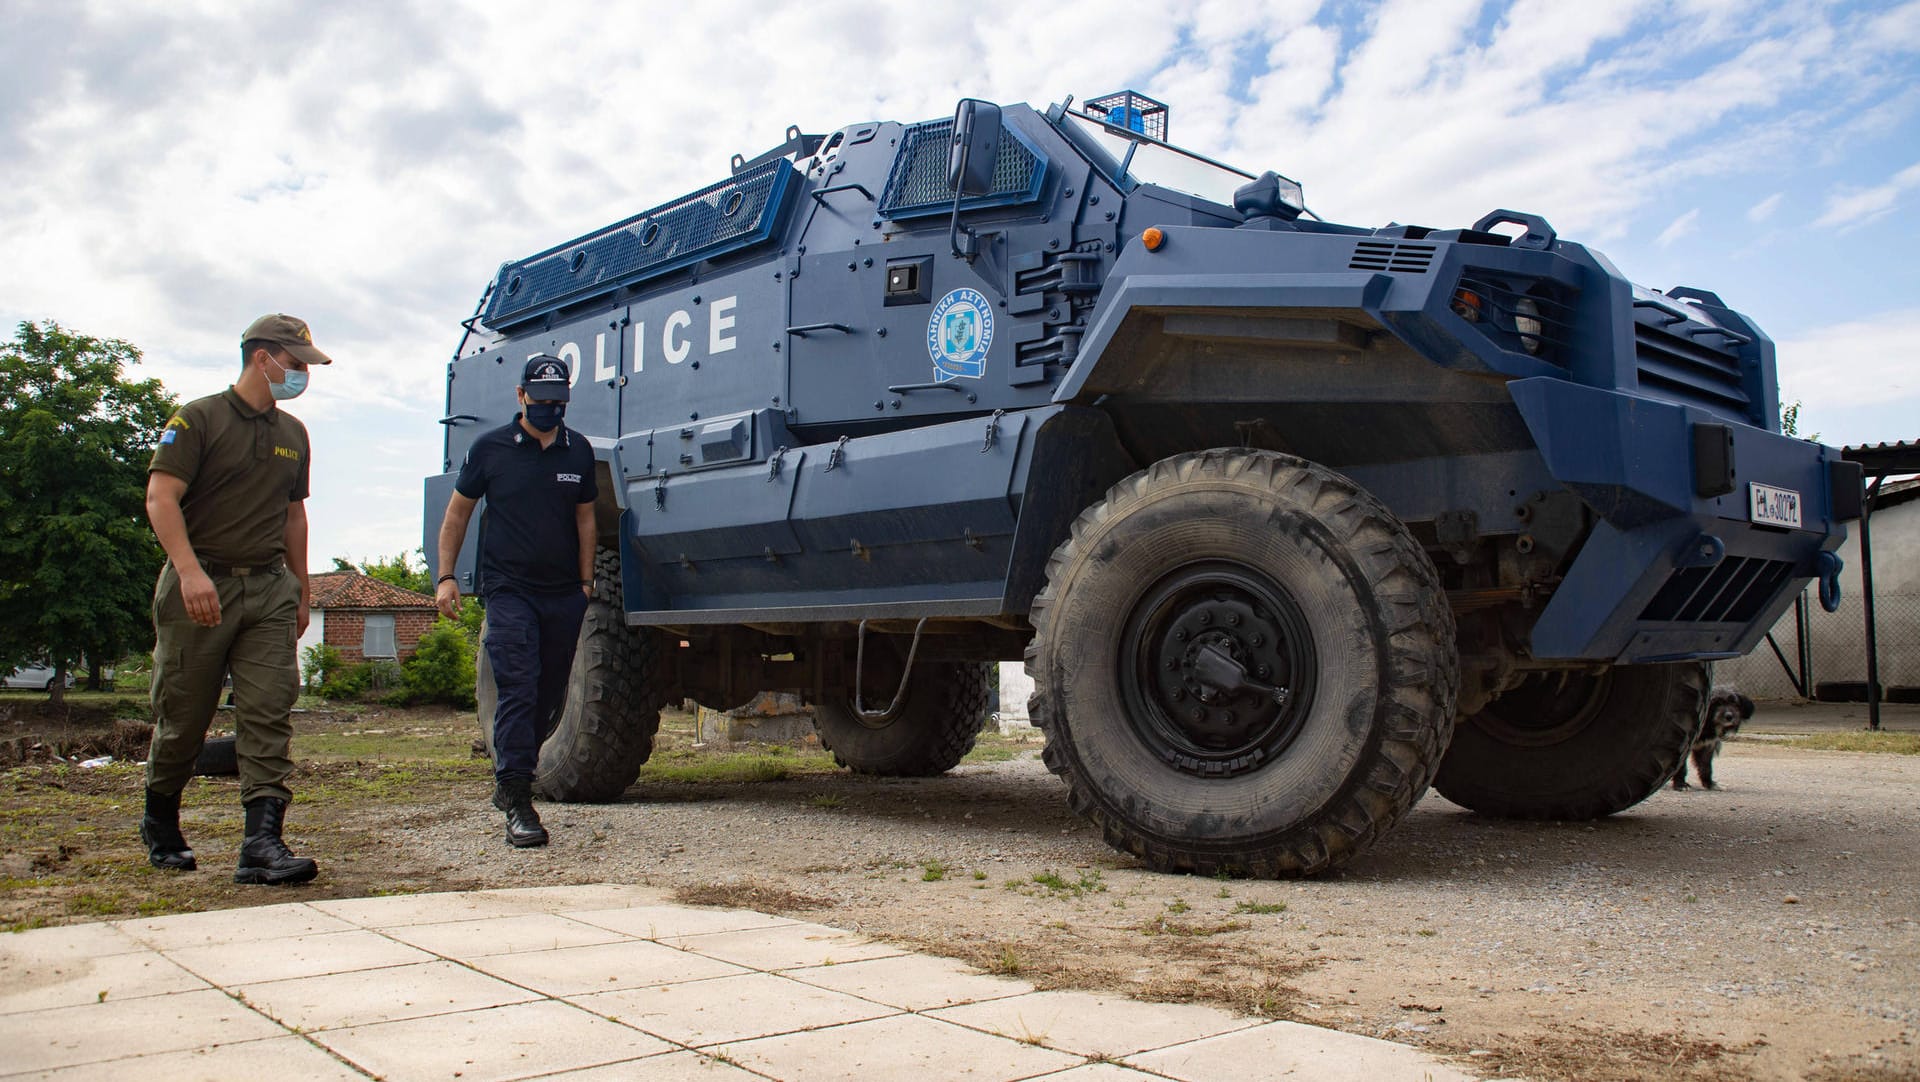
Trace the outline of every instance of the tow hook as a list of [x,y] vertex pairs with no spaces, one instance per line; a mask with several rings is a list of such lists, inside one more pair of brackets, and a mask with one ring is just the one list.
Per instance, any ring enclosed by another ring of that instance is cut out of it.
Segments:
[[1819,599],[1823,609],[1831,614],[1840,608],[1842,600],[1842,590],[1839,576],[1844,565],[1842,560],[1835,552],[1823,551],[1816,556],[1816,570],[1819,586]]

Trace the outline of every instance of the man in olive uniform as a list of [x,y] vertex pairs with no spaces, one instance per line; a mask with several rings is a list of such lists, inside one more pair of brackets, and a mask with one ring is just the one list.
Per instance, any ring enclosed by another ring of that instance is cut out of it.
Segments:
[[183,405],[161,434],[150,465],[145,509],[166,557],[154,598],[155,645],[151,697],[155,723],[146,777],[146,810],[139,830],[154,867],[191,871],[197,862],[179,827],[179,803],[222,693],[225,675],[232,677],[238,762],[246,824],[235,882],[275,884],[307,882],[318,872],[315,861],[294,855],[281,839],[290,773],[291,710],[298,693],[297,641],[309,623],[306,499],[309,493],[309,440],[303,424],[275,405],[304,391],[310,366],[332,363],[314,346],[306,323],[278,313],[257,319],[242,335],[243,371],[230,389]]
[[549,839],[530,798],[543,727],[563,706],[579,631],[592,590],[594,552],[597,540],[595,459],[587,438],[561,424],[570,394],[569,368],[563,359],[538,354],[527,361],[516,397],[524,410],[503,427],[482,434],[471,447],[455,483],[438,540],[437,600],[443,614],[456,615],[460,593],[453,572],[471,515],[482,496],[487,499],[479,553],[479,588],[487,607],[486,651],[498,691],[493,733],[496,782],[493,804],[506,815],[506,840],[515,847],[541,846]]

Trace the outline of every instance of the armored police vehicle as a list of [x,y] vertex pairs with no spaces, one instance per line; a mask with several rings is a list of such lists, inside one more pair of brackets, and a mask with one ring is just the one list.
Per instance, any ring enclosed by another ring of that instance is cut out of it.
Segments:
[[[990,663],[1024,656],[1048,765],[1109,842],[1157,869],[1270,876],[1321,873],[1367,849],[1428,789],[1488,815],[1574,819],[1611,815],[1646,798],[1674,772],[1701,714],[1709,661],[1746,653],[1810,580],[1836,605],[1842,522],[1859,514],[1859,473],[1833,449],[1780,434],[1773,344],[1752,321],[1703,288],[1645,289],[1534,214],[1495,209],[1471,225],[1356,227],[1318,220],[1291,179],[1239,171],[1169,143],[1165,105],[1133,92],[1042,109],[964,101],[951,119],[858,123],[820,137],[797,130],[717,183],[499,269],[448,369],[445,462],[425,486],[428,553],[457,468],[475,435],[512,418],[514,381],[531,353],[565,357],[577,376],[566,423],[591,437],[600,468],[600,582],[582,634],[571,698],[541,748],[539,787],[552,800],[612,800],[637,777],[666,701],[733,707],[770,688],[800,691],[837,760],[861,773],[933,776],[961,760],[987,715]],[[474,589],[471,543],[454,572]],[[492,713],[483,658],[481,723]]]

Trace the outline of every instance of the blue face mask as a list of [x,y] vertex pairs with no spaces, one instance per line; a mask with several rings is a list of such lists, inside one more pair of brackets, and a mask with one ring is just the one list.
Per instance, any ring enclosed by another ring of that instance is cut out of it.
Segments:
[[552,431],[562,423],[566,407],[564,403],[528,402],[525,408],[524,415],[529,425],[541,432]]
[[283,401],[298,397],[307,387],[309,373],[303,370],[290,370],[273,361],[274,366],[282,371],[283,379],[280,383],[269,382],[270,393],[273,399]]

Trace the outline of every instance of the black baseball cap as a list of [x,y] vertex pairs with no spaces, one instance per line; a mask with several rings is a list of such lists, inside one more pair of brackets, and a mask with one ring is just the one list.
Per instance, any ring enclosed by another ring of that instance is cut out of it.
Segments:
[[552,355],[540,354],[528,359],[523,370],[523,375],[520,385],[534,401],[570,401],[570,369],[565,361]]

